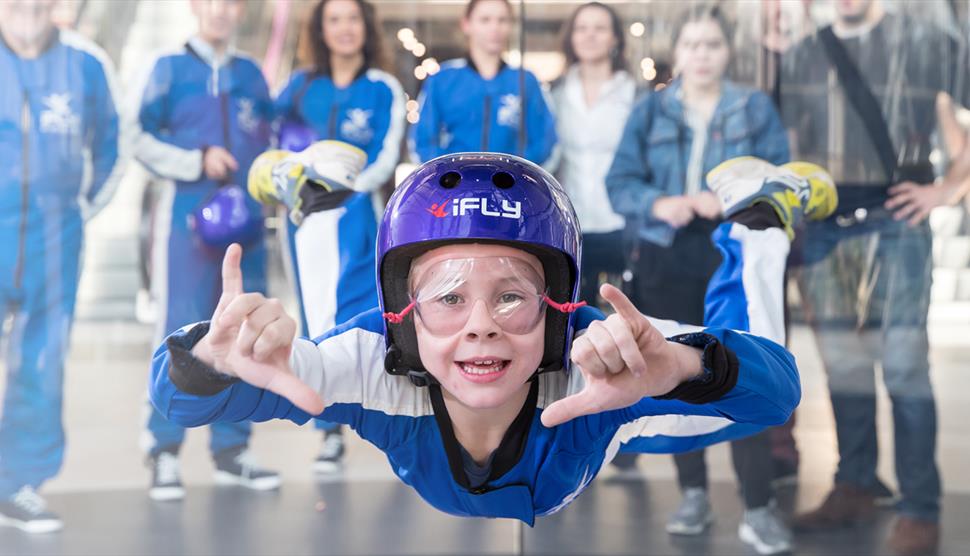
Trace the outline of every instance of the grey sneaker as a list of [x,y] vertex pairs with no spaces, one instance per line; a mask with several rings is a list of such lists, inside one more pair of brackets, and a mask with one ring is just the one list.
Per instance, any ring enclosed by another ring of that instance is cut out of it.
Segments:
[[256,490],[270,490],[279,488],[281,484],[279,473],[257,467],[250,452],[244,446],[225,450],[215,456],[216,471],[215,476],[215,483],[221,485],[237,485]]
[[63,523],[59,517],[46,509],[46,502],[29,486],[24,486],[8,499],[0,501],[0,525],[12,526],[28,533],[47,533],[57,531],[63,527]]
[[757,552],[762,555],[769,555],[792,551],[792,535],[791,530],[778,514],[773,504],[770,505],[745,511],[740,524],[738,533],[741,540],[754,547]]
[[153,500],[160,501],[179,500],[185,497],[185,490],[180,479],[179,462],[177,454],[170,451],[162,451],[149,460],[152,468],[152,481],[149,491],[149,497]]
[[318,474],[325,475],[339,473],[342,469],[342,462],[345,450],[344,441],[342,430],[339,428],[331,432],[325,433],[323,445],[313,465],[314,472]]
[[683,499],[680,506],[671,516],[666,525],[666,531],[671,534],[680,535],[697,535],[703,532],[713,521],[713,516],[706,489],[700,488],[687,488],[683,494]]

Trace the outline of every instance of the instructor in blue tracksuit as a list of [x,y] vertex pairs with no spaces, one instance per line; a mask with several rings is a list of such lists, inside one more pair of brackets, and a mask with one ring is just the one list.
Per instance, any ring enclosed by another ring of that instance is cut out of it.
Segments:
[[469,42],[467,58],[452,60],[441,64],[440,71],[426,80],[419,98],[419,119],[409,132],[409,147],[413,163],[422,163],[444,154],[473,151],[499,152],[519,155],[548,169],[556,166],[558,155],[555,120],[535,75],[523,69],[511,68],[502,61],[501,55],[507,47],[513,19],[511,6],[507,0],[470,0],[467,5],[460,25]]
[[[380,67],[386,66],[379,23],[373,5],[363,0],[320,0],[310,14],[307,30],[312,57],[312,68],[295,72],[275,101],[281,127],[281,148],[298,148],[285,135],[292,126],[307,128],[318,139],[339,140],[358,147],[367,154],[366,166],[353,182],[356,193],[340,208],[309,214],[298,227],[289,222],[288,247],[302,310],[304,332],[310,337],[317,337],[361,312],[377,306],[376,280],[373,272],[378,211],[383,211],[382,187],[391,180],[398,162],[405,123],[404,93],[398,81]],[[341,470],[344,447],[340,427],[318,420],[317,427],[324,431],[324,443],[312,467],[317,473],[327,474]]]
[[[138,125],[134,155],[153,173],[168,180],[157,209],[153,239],[152,288],[164,311],[158,323],[158,338],[209,313],[217,305],[221,254],[204,246],[191,228],[190,217],[220,185],[245,183],[251,161],[269,146],[272,105],[267,85],[256,62],[232,50],[230,44],[246,7],[242,0],[193,0],[192,9],[199,22],[199,34],[172,52],[160,56],[146,68],[149,73],[131,92]],[[246,454],[250,428],[246,423],[227,423],[212,426],[210,444],[217,470],[216,480],[259,489],[274,488],[279,485],[279,475],[255,468]],[[177,455],[184,437],[184,428],[171,423],[150,407],[144,444],[154,471],[149,495],[156,500],[179,499],[185,494],[179,476]],[[242,264],[246,283],[255,291],[266,291],[266,252],[262,237],[250,244]],[[255,215],[262,209],[250,199]]]
[[[84,223],[109,201],[119,179],[119,121],[113,87],[113,68],[102,50],[74,33],[56,30],[51,21],[52,2],[15,2],[0,2],[0,182],[0,308],[3,320],[13,318],[5,345],[6,391],[0,423],[0,524],[12,525],[33,533],[60,529],[61,521],[46,509],[34,489],[58,473],[63,459],[62,395],[63,371],[79,276]],[[91,160],[86,173],[85,160]]]

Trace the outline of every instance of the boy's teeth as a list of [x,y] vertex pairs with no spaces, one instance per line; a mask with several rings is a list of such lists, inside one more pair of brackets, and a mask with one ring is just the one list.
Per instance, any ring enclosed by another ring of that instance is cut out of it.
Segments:
[[464,372],[470,374],[481,375],[498,372],[502,369],[504,363],[494,360],[485,360],[483,361],[477,361],[462,363],[461,366]]

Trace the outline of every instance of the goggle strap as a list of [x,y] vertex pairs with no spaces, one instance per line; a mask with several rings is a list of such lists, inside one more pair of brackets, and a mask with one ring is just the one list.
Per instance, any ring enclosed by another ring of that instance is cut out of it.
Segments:
[[398,324],[402,322],[407,315],[409,313],[414,309],[416,305],[416,301],[412,300],[411,303],[398,313],[388,312],[383,313],[383,318],[389,322],[393,324]]
[[545,294],[542,299],[551,307],[563,313],[571,313],[575,311],[579,308],[587,305],[586,301],[580,301],[575,303],[569,302],[560,304],[554,301]]

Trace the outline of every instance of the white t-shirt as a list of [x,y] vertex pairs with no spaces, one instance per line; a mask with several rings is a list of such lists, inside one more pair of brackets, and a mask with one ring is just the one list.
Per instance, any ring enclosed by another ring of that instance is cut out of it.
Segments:
[[575,206],[583,233],[605,233],[623,229],[625,219],[613,211],[606,189],[605,180],[633,104],[636,91],[634,79],[625,71],[615,72],[612,78],[602,84],[600,93],[594,105],[587,105],[578,69],[574,66],[568,70],[561,85],[553,90],[552,96],[557,119],[557,130],[560,142],[562,159],[556,175],[568,193]]

